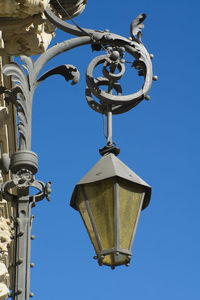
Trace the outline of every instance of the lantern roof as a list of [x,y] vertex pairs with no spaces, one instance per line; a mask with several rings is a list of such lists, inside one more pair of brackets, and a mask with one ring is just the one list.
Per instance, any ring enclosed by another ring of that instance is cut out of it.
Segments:
[[151,187],[142,179],[113,154],[109,152],[109,154],[104,155],[89,171],[78,183],[75,188],[71,199],[71,206],[76,209],[76,203],[75,205],[76,198],[76,194],[78,190],[78,186],[95,182],[103,180],[114,177],[122,178],[140,186],[144,187],[145,192],[145,196],[142,209],[146,208],[148,205],[150,201],[151,193]]

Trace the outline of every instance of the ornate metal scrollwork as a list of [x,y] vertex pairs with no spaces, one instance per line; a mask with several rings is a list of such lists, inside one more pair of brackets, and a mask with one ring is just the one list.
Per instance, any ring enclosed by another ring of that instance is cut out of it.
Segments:
[[[29,201],[33,203],[34,206],[35,202],[43,200],[46,197],[49,202],[50,200],[51,186],[51,182],[46,182],[46,186],[42,181],[36,180],[31,171],[24,169],[20,169],[17,173],[12,175],[12,180],[8,181],[1,186],[1,192],[4,198],[8,201],[16,201],[18,197],[18,193],[25,191],[25,189],[30,188],[30,187],[34,188],[38,191],[37,193],[33,195],[29,195]],[[8,191],[13,188],[17,188],[17,194],[16,196]]]
[[[3,73],[7,76],[11,76],[13,81],[16,83],[15,87],[10,91],[3,87],[0,88],[0,94],[5,93],[7,96],[5,100],[13,103],[16,107],[19,121],[18,128],[20,137],[19,138],[19,150],[31,150],[31,134],[32,112],[32,105],[34,92],[38,85],[44,80],[50,76],[55,74],[59,74],[65,77],[66,81],[72,80],[72,84],[76,84],[79,79],[79,72],[74,66],[70,65],[63,65],[50,70],[41,76],[37,79],[38,74],[41,69],[38,66],[37,61],[34,63],[30,57],[25,56],[21,56],[22,63],[24,63],[22,67],[18,63],[13,62],[3,67]],[[26,76],[25,70],[28,72]]]
[[[149,99],[148,95],[152,82],[153,77],[152,70],[152,65],[151,61],[152,57],[147,51],[141,41],[142,34],[143,22],[146,18],[146,14],[141,14],[134,19],[130,27],[130,33],[131,37],[129,39],[106,31],[93,30],[79,27],[66,23],[53,14],[49,7],[47,7],[45,13],[47,17],[55,26],[68,33],[78,36],[87,36],[91,38],[90,42],[92,46],[92,50],[105,50],[106,54],[95,58],[89,65],[86,74],[86,80],[87,84],[86,93],[86,98],[88,103],[91,108],[100,113],[105,113],[106,109],[106,105],[111,104],[112,106],[112,114],[118,114],[127,111],[134,107],[144,99]],[[144,77],[144,84],[138,92],[127,95],[122,95],[122,89],[119,82],[118,82],[125,72],[125,62],[124,57],[125,52],[129,53],[133,59],[132,66],[138,71],[138,75]],[[93,73],[94,70],[99,64],[103,64],[103,70],[102,70],[104,77],[94,78]],[[108,92],[100,88],[103,85],[108,86]],[[111,92],[112,87],[118,93],[114,96]],[[96,102],[93,98],[93,95],[99,99],[100,103]],[[115,70],[118,70],[118,74],[116,74]]]
[[[124,53],[127,47],[107,47],[107,54],[95,58],[89,65],[86,74],[86,80],[87,84],[86,93],[86,98],[88,103],[91,108],[100,113],[106,113],[108,103],[112,105],[112,113],[117,114],[122,113],[131,109],[141,102],[147,94],[151,86],[152,80],[152,70],[149,55],[144,55],[138,59],[134,57],[135,52],[132,52],[133,58],[135,59],[131,66],[138,70],[138,75],[144,77],[144,83],[142,87],[138,92],[128,95],[122,95],[122,88],[119,82],[125,72],[125,64]],[[93,73],[95,69],[99,64],[103,64],[102,71],[104,77],[94,78]],[[109,87],[107,92],[100,88],[103,84]],[[100,104],[93,99],[92,94],[100,100]],[[113,95],[111,92],[113,88],[117,93],[117,95]],[[128,48],[129,52],[133,49]]]
[[[129,39],[109,32],[108,30],[102,31],[83,28],[69,24],[60,19],[51,11],[49,6],[47,6],[45,12],[47,19],[55,26],[68,33],[79,36],[55,45],[40,56],[35,62],[29,57],[23,55],[20,57],[23,64],[22,66],[14,62],[3,67],[3,74],[11,77],[16,86],[9,90],[4,87],[0,87],[0,94],[6,94],[5,100],[12,103],[16,106],[19,123],[18,125],[19,137],[19,152],[27,151],[31,151],[31,135],[32,107],[34,91],[41,82],[50,76],[57,74],[62,75],[66,81],[72,80],[72,84],[76,84],[79,80],[80,74],[76,67],[69,65],[62,65],[52,69],[40,76],[39,75],[46,63],[59,54],[80,46],[90,44],[93,50],[98,51],[103,50],[105,54],[98,56],[91,61],[86,72],[86,80],[87,84],[86,91],[86,98],[87,102],[92,109],[99,113],[105,114],[110,117],[109,125],[111,129],[112,125],[111,115],[126,112],[141,102],[144,98],[148,99],[148,92],[151,86],[153,77],[152,72],[152,65],[151,61],[152,57],[147,51],[143,45],[141,40],[143,24],[145,18],[145,14],[141,14],[131,23],[130,32],[131,36]],[[132,67],[138,71],[138,75],[144,77],[144,82],[140,90],[132,94],[124,95],[120,82],[125,72],[125,53],[128,53],[133,58]],[[20,176],[28,176],[28,173],[24,174],[22,169],[20,174],[14,173],[14,177],[12,181],[14,185],[20,187],[22,179],[16,179]],[[102,75],[94,79],[94,70],[98,65],[102,65]],[[108,144],[112,146],[112,130],[110,130]],[[43,184],[39,192],[45,190]],[[102,86],[106,86],[108,91],[103,90]],[[99,103],[95,101],[94,96],[99,99]],[[8,171],[8,165],[3,168]],[[27,187],[29,184],[26,179]]]
[[[87,84],[86,93],[86,99],[91,108],[100,113],[106,113],[106,105],[112,105],[112,114],[118,114],[129,110],[138,104],[146,97],[151,85],[153,77],[152,70],[151,58],[141,41],[141,33],[142,23],[145,18],[144,14],[139,15],[131,24],[131,38],[128,39],[118,35],[105,31],[94,30],[77,27],[69,24],[58,18],[47,5],[45,12],[47,18],[56,26],[66,32],[79,36],[79,38],[70,39],[51,48],[39,57],[34,63],[30,57],[20,56],[23,63],[22,68],[16,63],[12,63],[4,66],[3,73],[8,76],[11,76],[16,85],[10,92],[5,88],[1,88],[0,93],[7,93],[6,100],[14,103],[17,108],[19,123],[18,127],[19,133],[19,150],[31,150],[31,128],[33,95],[36,88],[43,80],[52,75],[57,74],[63,75],[67,81],[72,79],[72,84],[78,83],[79,77],[79,72],[73,65],[63,65],[48,71],[43,75],[38,78],[39,73],[47,62],[56,55],[82,45],[91,44],[93,50],[105,50],[105,54],[95,58],[89,65],[86,74],[86,80]],[[137,70],[139,75],[144,77],[144,84],[138,92],[127,95],[123,95],[122,89],[119,82],[125,71],[125,65],[124,54],[127,52],[132,56],[133,60],[132,66]],[[102,72],[104,77],[94,78],[93,71],[99,64],[103,64]],[[103,85],[109,86],[107,92],[100,87]],[[98,103],[93,99],[93,95],[99,99],[100,103]],[[117,95],[115,95],[111,92],[112,88],[116,91]]]

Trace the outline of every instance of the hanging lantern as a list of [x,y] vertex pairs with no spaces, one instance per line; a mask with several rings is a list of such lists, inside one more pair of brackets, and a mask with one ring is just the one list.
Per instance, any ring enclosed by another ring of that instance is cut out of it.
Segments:
[[119,265],[128,265],[131,259],[132,252],[131,250],[136,229],[141,209],[143,209],[149,204],[151,192],[151,187],[147,184],[117,158],[114,154],[110,153],[103,156],[97,163],[84,177],[75,187],[71,200],[71,206],[75,209],[79,211],[83,220],[96,252],[96,257],[100,265],[109,265],[112,269]]

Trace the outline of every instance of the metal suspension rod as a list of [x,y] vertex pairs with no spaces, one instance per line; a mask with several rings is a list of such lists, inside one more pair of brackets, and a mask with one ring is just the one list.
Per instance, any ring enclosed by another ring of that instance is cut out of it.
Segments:
[[[110,146],[112,145],[112,104],[108,104],[107,107],[107,145]],[[111,80],[110,83],[108,86],[108,93],[111,94],[113,93],[113,83]],[[113,71],[114,73],[114,68]]]
[[112,105],[110,104],[106,107],[108,107],[107,110],[107,145],[112,145]]

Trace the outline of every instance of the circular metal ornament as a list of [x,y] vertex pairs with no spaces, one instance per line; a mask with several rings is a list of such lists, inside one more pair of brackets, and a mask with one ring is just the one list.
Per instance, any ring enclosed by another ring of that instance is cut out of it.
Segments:
[[[137,92],[127,95],[114,95],[110,93],[105,91],[98,86],[100,86],[99,81],[94,78],[94,70],[98,65],[103,64],[103,74],[111,83],[121,79],[125,71],[124,60],[122,59],[116,58],[116,63],[111,60],[109,56],[107,55],[102,55],[93,59],[89,65],[86,74],[87,89],[89,89],[92,94],[99,99],[102,105],[106,105],[111,104],[117,106],[127,106],[125,110],[126,111],[132,108],[142,101],[147,94],[151,86],[152,82],[152,69],[151,58],[146,50],[143,45],[138,45],[137,54],[135,48],[129,45],[124,47],[127,52],[135,59],[132,65],[138,71],[138,75],[144,77],[144,83],[141,89]],[[116,68],[120,72],[116,73],[112,72],[112,69],[109,73],[108,67],[115,63],[116,64]],[[117,113],[121,113],[119,108]],[[123,108],[121,112],[124,112]]]
[[21,189],[29,187],[32,187],[36,189],[38,191],[33,195],[29,195],[30,200],[31,200],[34,202],[40,201],[44,199],[45,196],[49,201],[49,196],[50,192],[51,191],[47,190],[47,185],[48,183],[45,185],[42,181],[31,179],[31,177],[27,177],[27,181],[23,183],[18,181],[18,179],[20,180],[21,178],[15,174],[14,175],[13,180],[8,181],[4,183],[1,187],[1,191],[4,198],[8,201],[18,201],[18,196],[11,193],[8,191],[16,187],[18,188],[16,189]]
[[[95,111],[102,114],[107,114],[107,105],[105,105],[94,100],[92,93],[88,87],[86,87],[85,93],[87,102],[90,107],[91,108]],[[112,114],[119,114],[124,113],[130,110],[135,107],[135,106],[141,102],[141,100],[138,100],[131,104],[127,105],[112,105]],[[103,77],[99,77],[94,79],[95,84],[99,87],[100,86],[109,86],[109,80],[106,78]],[[119,96],[119,98],[122,93],[121,85],[117,82],[113,83],[113,89],[116,91],[118,96]]]
[[38,158],[37,154],[31,151],[24,150],[26,151],[18,151],[13,154],[11,158],[11,170],[14,174],[18,172],[19,170],[24,169],[31,171],[34,174],[36,174],[38,169]]
[[[105,105],[102,103],[101,102],[99,103],[93,99],[93,96],[91,91],[87,86],[85,91],[86,97],[87,102],[90,107],[95,111],[102,114],[106,114],[107,112],[107,105]],[[98,88],[101,86],[109,86],[110,82],[109,79],[103,77],[99,77],[94,79],[94,82],[97,88]],[[116,82],[115,81],[112,85],[112,88],[116,91],[118,96],[120,96],[122,92],[122,90],[120,84]],[[113,106],[113,113],[115,113],[115,109]]]
[[112,66],[113,63],[111,61],[107,60],[104,62],[103,69],[103,75],[107,78],[112,81],[115,81],[120,80],[123,75],[124,75],[125,71],[125,67],[124,63],[122,63],[118,62],[116,65],[116,69],[120,70],[119,71],[119,73],[114,73],[110,71],[108,71],[107,67]]

